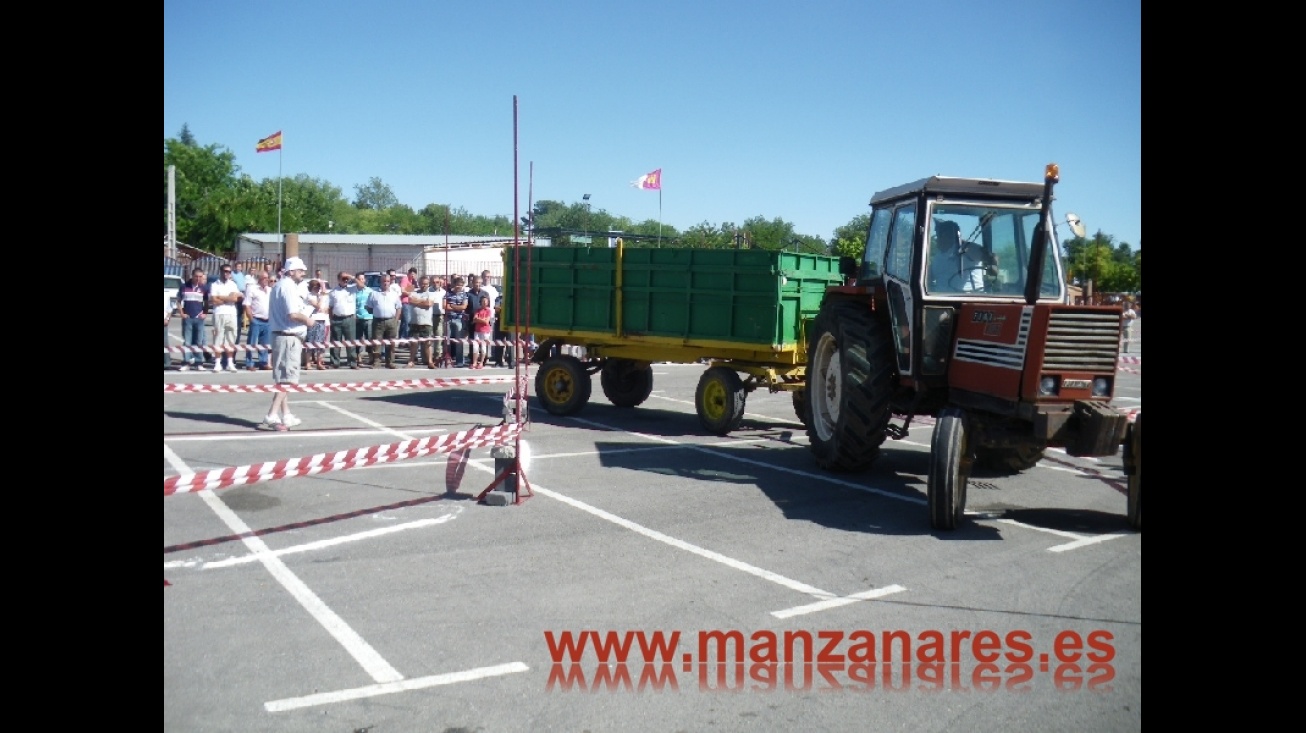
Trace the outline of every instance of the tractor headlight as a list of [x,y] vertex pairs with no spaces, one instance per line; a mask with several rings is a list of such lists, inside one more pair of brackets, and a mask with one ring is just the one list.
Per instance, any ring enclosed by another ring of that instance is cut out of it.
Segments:
[[1060,381],[1057,376],[1048,375],[1041,378],[1039,386],[1040,395],[1049,396],[1057,394]]
[[1107,377],[1098,377],[1093,380],[1092,393],[1093,397],[1105,397],[1110,395],[1111,389],[1111,380]]

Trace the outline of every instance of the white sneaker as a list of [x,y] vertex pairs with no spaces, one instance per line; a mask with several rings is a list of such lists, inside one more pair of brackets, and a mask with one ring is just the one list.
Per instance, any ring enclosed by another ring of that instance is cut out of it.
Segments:
[[259,430],[281,430],[285,429],[285,426],[281,419],[274,415],[269,415],[265,417],[264,421],[257,426]]
[[187,371],[191,370],[191,366],[188,364],[182,364],[184,365],[180,366],[179,371]]
[[299,418],[291,414],[284,414],[281,421],[288,427],[294,427],[299,425],[303,422]]

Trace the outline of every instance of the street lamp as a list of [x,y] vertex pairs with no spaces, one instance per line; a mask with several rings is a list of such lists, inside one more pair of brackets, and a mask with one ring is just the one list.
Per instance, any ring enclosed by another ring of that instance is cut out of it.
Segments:
[[591,194],[585,193],[583,196],[583,201],[586,212],[585,227],[587,235],[588,233],[588,228],[590,224],[590,204]]

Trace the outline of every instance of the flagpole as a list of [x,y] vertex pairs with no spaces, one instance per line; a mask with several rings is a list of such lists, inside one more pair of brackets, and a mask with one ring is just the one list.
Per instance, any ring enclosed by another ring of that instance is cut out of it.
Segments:
[[283,150],[280,146],[278,149],[278,158],[279,162],[278,171],[278,204],[277,235],[283,262],[285,257],[285,245],[281,235],[282,221],[282,170]]
[[658,246],[660,249],[661,240],[662,220],[662,190],[660,186],[660,180],[659,182],[659,217],[658,240]]

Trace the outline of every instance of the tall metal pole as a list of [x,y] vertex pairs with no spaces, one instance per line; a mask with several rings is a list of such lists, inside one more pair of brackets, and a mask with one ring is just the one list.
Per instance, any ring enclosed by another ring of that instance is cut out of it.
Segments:
[[285,247],[282,238],[282,160],[283,152],[282,148],[278,148],[278,158],[279,162],[278,169],[278,200],[277,223],[277,237],[281,260],[284,262],[285,258]]
[[175,181],[176,165],[168,165],[168,256],[176,260],[177,252],[176,229],[176,186]]

